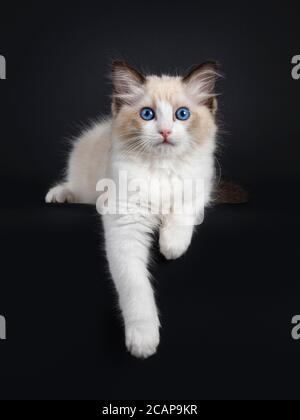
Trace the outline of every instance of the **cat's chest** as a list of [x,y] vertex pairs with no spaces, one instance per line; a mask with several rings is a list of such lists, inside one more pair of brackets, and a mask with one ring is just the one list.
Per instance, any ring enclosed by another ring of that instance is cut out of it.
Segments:
[[128,162],[118,162],[116,160],[112,166],[112,180],[115,186],[116,199],[119,204],[126,208],[130,207],[130,211],[137,209],[159,215],[169,213],[176,208],[182,208],[182,203],[189,205],[196,203],[196,197],[202,197],[203,184],[202,180],[201,165],[183,165],[179,163],[177,165],[159,164],[149,164],[146,162],[142,165],[132,164]]
[[185,180],[183,179],[198,178],[201,174],[201,168],[194,164],[154,164],[136,165],[119,165],[115,168],[116,170],[115,174],[126,173],[129,180],[134,180],[138,179],[143,180],[147,182],[155,180],[157,182],[163,183],[168,180],[177,179]]
[[114,178],[116,179],[119,186],[119,190],[126,191],[127,197],[135,197],[138,195],[142,200],[151,201],[152,203],[163,202],[173,198],[187,189],[190,190],[193,184],[200,174],[197,168],[189,167],[181,165],[128,165],[116,165],[114,172]]

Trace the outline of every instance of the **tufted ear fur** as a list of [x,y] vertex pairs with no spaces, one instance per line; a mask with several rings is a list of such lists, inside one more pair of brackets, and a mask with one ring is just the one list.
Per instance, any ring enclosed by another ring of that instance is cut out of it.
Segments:
[[207,106],[214,114],[217,110],[217,101],[216,97],[215,88],[216,81],[219,76],[217,69],[217,64],[214,62],[207,62],[193,68],[183,79],[184,84],[185,84],[189,94],[195,98],[198,103]]
[[113,93],[113,112],[118,112],[124,104],[131,105],[143,92],[143,86],[146,82],[146,78],[142,74],[132,67],[127,63],[123,61],[114,61],[112,64],[112,71]]

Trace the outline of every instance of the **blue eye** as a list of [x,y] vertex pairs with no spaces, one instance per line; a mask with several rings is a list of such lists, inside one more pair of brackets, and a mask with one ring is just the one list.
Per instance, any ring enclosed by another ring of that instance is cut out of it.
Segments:
[[176,118],[181,121],[187,121],[190,117],[190,112],[188,108],[182,107],[183,108],[179,108],[176,113]]
[[150,121],[154,119],[155,117],[155,112],[150,108],[143,108],[140,113],[141,118],[146,121]]

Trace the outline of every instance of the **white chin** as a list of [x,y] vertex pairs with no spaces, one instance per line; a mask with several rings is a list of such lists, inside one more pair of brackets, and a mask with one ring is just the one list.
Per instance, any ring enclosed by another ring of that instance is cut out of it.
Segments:
[[162,156],[169,156],[175,153],[176,148],[174,145],[170,144],[160,144],[162,145],[158,145],[155,149],[155,154]]

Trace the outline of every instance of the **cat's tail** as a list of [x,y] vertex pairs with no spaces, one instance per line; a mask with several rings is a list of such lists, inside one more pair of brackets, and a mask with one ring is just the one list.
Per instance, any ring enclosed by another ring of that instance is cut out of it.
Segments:
[[217,204],[243,204],[248,203],[250,198],[249,193],[245,190],[239,185],[231,181],[225,180],[221,180],[221,181],[216,188],[215,195],[215,200]]

